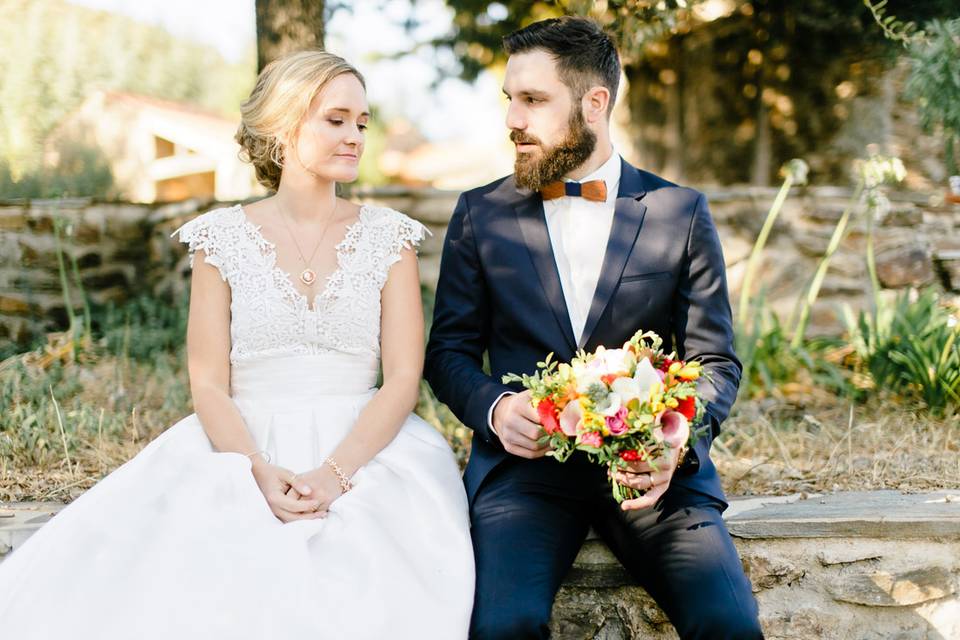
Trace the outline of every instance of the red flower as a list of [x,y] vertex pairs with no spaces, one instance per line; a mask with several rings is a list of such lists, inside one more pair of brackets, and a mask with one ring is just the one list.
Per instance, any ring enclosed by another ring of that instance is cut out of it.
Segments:
[[666,372],[673,363],[674,361],[669,358],[664,358],[658,367],[662,371]]
[[693,420],[696,414],[696,410],[695,397],[692,395],[684,399],[680,400],[676,410],[689,420]]
[[636,449],[630,449],[620,452],[620,458],[625,461],[631,462],[644,461],[647,457],[646,450],[637,451]]
[[537,410],[540,422],[547,434],[552,434],[560,430],[560,427],[557,414],[557,408],[553,401],[548,398],[544,398],[537,406]]

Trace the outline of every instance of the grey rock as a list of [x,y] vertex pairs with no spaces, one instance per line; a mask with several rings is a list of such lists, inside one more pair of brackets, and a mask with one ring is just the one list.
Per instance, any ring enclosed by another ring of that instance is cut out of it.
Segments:
[[882,286],[890,288],[899,288],[907,286],[920,286],[931,283],[935,277],[930,251],[927,246],[915,242],[904,246],[877,253],[876,258],[877,273]]
[[957,589],[956,580],[950,571],[942,567],[933,566],[896,574],[886,572],[858,573],[838,576],[828,588],[833,597],[838,601],[871,606],[893,607],[910,606],[942,598],[956,593]]
[[727,526],[733,536],[747,539],[770,538],[865,538],[910,540],[933,538],[947,540],[960,540],[960,503],[935,500],[950,494],[946,490],[929,494],[902,494],[896,491],[882,491],[845,492],[787,504],[773,504],[728,518]]
[[806,574],[805,570],[797,567],[790,562],[780,559],[771,559],[767,553],[750,553],[741,555],[741,560],[744,570],[752,585],[754,593],[783,584],[794,584],[803,579]]
[[881,559],[881,556],[869,551],[861,551],[857,549],[846,549],[840,552],[833,550],[826,550],[822,551],[817,554],[817,560],[824,566],[843,565],[864,562],[873,562]]

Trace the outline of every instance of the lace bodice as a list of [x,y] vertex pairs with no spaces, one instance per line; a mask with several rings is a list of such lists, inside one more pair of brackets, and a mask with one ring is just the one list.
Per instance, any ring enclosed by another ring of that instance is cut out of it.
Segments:
[[277,266],[275,246],[263,237],[258,226],[249,221],[240,205],[216,209],[201,215],[177,229],[180,241],[189,244],[192,267],[194,251],[203,249],[206,261],[216,267],[231,289],[231,363],[263,358],[336,352],[380,356],[381,289],[385,283],[390,266],[399,260],[402,248],[418,246],[427,229],[421,224],[394,209],[365,205],[361,207],[358,220],[348,227],[345,237],[337,246],[337,267],[316,295],[312,307],[305,296],[294,287],[289,275]]

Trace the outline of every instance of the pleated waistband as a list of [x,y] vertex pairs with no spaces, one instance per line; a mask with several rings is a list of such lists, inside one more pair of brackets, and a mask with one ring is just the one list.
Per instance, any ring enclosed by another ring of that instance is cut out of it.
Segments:
[[302,403],[316,396],[336,396],[364,394],[375,388],[379,371],[379,362],[375,356],[336,353],[314,355],[292,356],[234,363],[231,369],[231,393],[234,398],[273,404],[282,404],[287,402]]

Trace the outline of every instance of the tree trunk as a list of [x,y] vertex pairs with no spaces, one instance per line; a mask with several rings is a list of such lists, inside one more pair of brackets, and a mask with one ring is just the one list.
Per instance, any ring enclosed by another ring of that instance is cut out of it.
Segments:
[[258,73],[270,62],[280,56],[293,51],[311,48],[324,48],[324,0],[256,0],[256,19],[258,62]]
[[685,176],[685,146],[684,99],[683,36],[677,36],[668,42],[670,64],[668,68],[673,72],[673,81],[666,85],[664,140],[665,154],[663,173],[666,178],[678,182],[683,181]]
[[626,91],[623,102],[620,108],[626,111],[626,115],[620,114],[623,129],[627,135],[629,148],[618,151],[637,166],[649,170],[651,169],[650,149],[644,138],[642,130],[642,124],[645,120],[646,112],[644,106],[643,85],[644,79],[638,67],[626,64],[623,69],[626,80],[626,86],[621,87],[621,91]]
[[763,96],[763,83],[761,78],[758,87],[758,94],[756,100],[756,129],[754,154],[751,172],[751,184],[755,186],[769,186],[772,160],[772,142],[769,117],[769,106],[764,103]]

